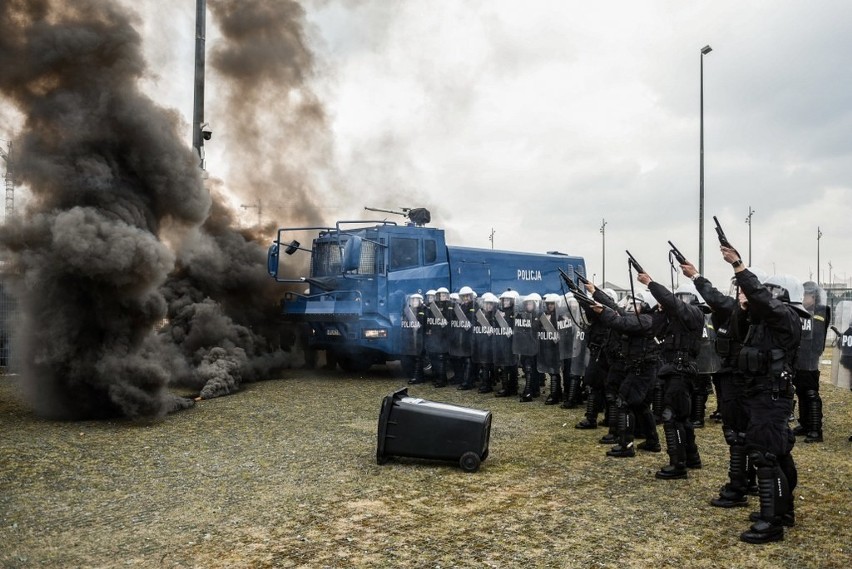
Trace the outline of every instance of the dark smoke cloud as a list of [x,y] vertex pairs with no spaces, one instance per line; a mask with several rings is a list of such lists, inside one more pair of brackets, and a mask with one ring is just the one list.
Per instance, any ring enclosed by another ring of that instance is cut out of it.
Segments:
[[203,187],[196,162],[177,131],[178,116],[155,106],[136,86],[145,69],[133,15],[109,2],[78,0],[72,3],[43,0],[5,0],[0,5],[0,90],[25,119],[17,138],[17,175],[34,195],[24,216],[4,227],[1,240],[11,255],[10,262],[19,277],[13,286],[23,313],[19,333],[26,390],[38,412],[52,417],[157,416],[186,404],[166,390],[170,373],[159,356],[151,329],[166,313],[166,301],[159,289],[174,266],[174,253],[157,237],[162,223],[193,228],[206,220],[211,199]]
[[228,148],[230,172],[227,188],[249,204],[260,202],[268,215],[264,219],[295,224],[315,224],[323,221],[324,190],[334,183],[331,165],[331,139],[326,112],[310,84],[316,73],[317,63],[308,43],[305,11],[297,2],[290,0],[210,0],[208,4],[213,17],[212,21],[221,31],[223,41],[210,48],[212,73],[224,87],[223,103],[216,107],[211,120],[223,126],[223,136],[231,143]]
[[205,399],[228,394],[237,390],[242,382],[269,378],[292,364],[292,354],[282,348],[291,344],[291,338],[281,338],[282,327],[278,319],[277,301],[282,293],[265,272],[266,252],[252,232],[237,230],[231,212],[222,205],[222,198],[215,194],[210,216],[201,227],[187,236],[179,253],[178,267],[162,289],[168,303],[169,324],[160,332],[165,352],[176,348],[180,356],[174,357],[175,383],[200,390],[200,396]]

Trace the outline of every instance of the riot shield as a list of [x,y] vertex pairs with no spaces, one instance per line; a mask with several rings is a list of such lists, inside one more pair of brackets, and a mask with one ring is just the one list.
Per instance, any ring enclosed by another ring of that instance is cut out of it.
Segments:
[[522,356],[537,356],[539,347],[538,332],[540,327],[538,306],[533,306],[531,311],[527,309],[529,303],[521,302],[519,311],[517,304],[513,326],[512,345],[512,350],[515,355]]
[[491,321],[493,315],[492,311],[488,313],[482,308],[476,310],[475,319],[473,325],[473,350],[472,359],[475,363],[484,364],[489,364],[493,363],[494,353],[494,344],[493,340],[494,334],[493,325]]
[[833,347],[831,374],[834,385],[848,389],[852,388],[852,301],[844,300],[836,305],[834,313],[834,323],[832,327],[835,331],[836,338]]
[[424,335],[425,313],[422,306],[414,306],[409,297],[406,297],[405,304],[401,321],[400,342],[400,351],[401,355],[414,356],[418,356],[424,351]]
[[589,353],[587,347],[587,332],[591,323],[587,319],[585,311],[580,307],[578,302],[573,297],[568,299],[567,306],[568,311],[574,325],[573,333],[574,338],[572,345],[571,366],[571,370],[566,372],[571,375],[583,377],[589,360]]
[[538,335],[539,341],[539,351],[537,359],[537,370],[542,373],[560,373],[561,362],[559,345],[560,335],[557,327],[558,323],[556,312],[550,314],[546,313],[542,313],[539,318],[541,325]]
[[810,319],[802,318],[802,334],[796,362],[796,369],[813,371],[818,370],[821,357],[825,347],[827,331],[831,323],[831,311],[827,304],[827,296],[824,289],[811,280],[804,284],[804,296],[802,305],[811,315]]
[[716,338],[716,332],[713,324],[711,320],[711,314],[705,315],[705,324],[702,333],[697,360],[698,374],[712,374],[718,372],[721,367],[721,360],[715,348]]
[[517,365],[517,357],[513,352],[512,345],[514,317],[510,311],[505,312],[498,310],[495,313],[496,326],[494,328],[493,344],[494,354],[493,363],[498,366],[510,366]]
[[560,297],[561,301],[557,306],[557,328],[559,335],[559,356],[561,360],[572,359],[574,350],[573,345],[575,337],[574,331],[575,325],[573,319],[573,315],[569,312],[570,306],[565,301],[565,297]]
[[472,330],[473,326],[470,318],[473,316],[475,308],[472,302],[470,303],[453,303],[450,314],[449,351],[450,356],[457,357],[470,357],[472,354]]
[[438,303],[433,301],[428,306],[426,310],[425,341],[425,348],[428,353],[443,354],[448,352],[449,322],[447,318],[447,314],[448,310],[438,305]]

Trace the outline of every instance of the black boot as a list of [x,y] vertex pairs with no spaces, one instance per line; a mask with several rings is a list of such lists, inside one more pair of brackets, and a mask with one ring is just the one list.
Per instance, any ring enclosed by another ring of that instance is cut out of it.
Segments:
[[687,468],[692,469],[702,469],[702,463],[695,439],[694,426],[690,423],[681,423],[683,426],[684,442],[685,442],[684,446],[686,458],[685,463]]
[[617,416],[616,421],[617,426],[616,428],[617,432],[616,439],[618,444],[611,449],[605,454],[608,456],[622,458],[630,458],[635,457],[634,435],[633,431],[635,418],[629,408],[625,407],[619,407],[616,411]]
[[807,422],[802,424],[807,425],[807,432],[805,436],[804,442],[808,443],[823,442],[822,425],[822,401],[817,391],[809,390],[807,393],[807,405],[800,405],[803,413],[806,406],[807,406]]
[[667,450],[670,460],[670,464],[660,469],[654,476],[659,479],[684,479],[688,477],[685,461],[686,461],[684,441],[685,436],[682,424],[678,424],[671,422],[665,422],[663,425],[667,446]]
[[597,392],[592,390],[591,388],[588,388],[585,409],[585,416],[580,422],[575,425],[575,429],[597,429],[597,414],[596,404],[598,399],[597,396]]
[[449,379],[448,383],[451,385],[458,385],[461,383],[463,371],[463,358],[459,357],[451,357],[450,360],[453,373],[452,377]]
[[531,394],[534,399],[540,397],[541,393],[541,388],[544,383],[544,374],[534,370],[533,373],[533,379],[531,387]]
[[561,384],[562,380],[560,374],[550,374],[550,392],[544,403],[547,405],[554,405],[559,403],[562,398],[562,386]]
[[425,383],[423,359],[422,356],[414,356],[413,359],[414,369],[414,373],[412,378],[408,382],[408,384],[413,385],[421,384]]
[[764,457],[763,462],[757,471],[760,505],[759,520],[752,524],[751,528],[741,534],[740,539],[745,542],[759,544],[784,540],[784,530],[781,521],[787,510],[788,503],[786,478],[777,465],[769,465]]
[[484,394],[493,392],[494,377],[494,373],[493,366],[489,365],[483,365],[482,368],[481,379],[481,383],[478,392]]
[[564,377],[564,400],[561,407],[565,409],[569,409],[577,407],[580,401],[581,389],[581,377],[579,376],[566,374]]
[[746,494],[748,482],[747,479],[747,455],[745,445],[736,443],[729,446],[729,483],[722,488],[718,497],[711,500],[710,504],[716,507],[729,508],[746,506],[748,502]]
[[495,397],[499,397],[501,398],[510,396],[509,389],[509,379],[508,374],[505,368],[500,367],[495,370],[496,377],[495,378],[495,383],[499,383],[500,387],[495,393]]
[[471,390],[473,387],[471,370],[472,364],[470,358],[464,358],[462,368],[462,375],[461,382],[457,389],[462,391]]
[[528,361],[523,367],[524,377],[524,386],[519,398],[520,402],[531,402],[533,399],[533,383],[535,380],[535,373]]
[[446,354],[439,354],[436,359],[436,367],[434,379],[434,387],[439,388],[448,386],[446,368],[447,358]]
[[637,419],[637,423],[641,421],[645,435],[645,441],[637,445],[638,449],[643,451],[656,453],[662,450],[659,437],[657,431],[655,419],[650,410],[646,407],[642,413]]

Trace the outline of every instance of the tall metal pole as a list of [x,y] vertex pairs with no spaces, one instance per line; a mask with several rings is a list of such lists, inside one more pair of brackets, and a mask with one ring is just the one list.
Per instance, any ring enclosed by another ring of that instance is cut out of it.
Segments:
[[706,54],[712,51],[711,47],[708,45],[700,49],[700,151],[700,194],[699,217],[699,273],[703,274],[704,270],[704,132],[703,77],[703,59]]
[[204,98],[205,68],[206,0],[196,0],[196,27],[195,60],[194,104],[192,130],[193,138],[193,146],[199,158],[201,168],[204,169],[204,151],[203,147],[204,141],[202,134],[202,125],[204,121]]
[[605,254],[606,250],[605,237],[605,229],[607,222],[602,218],[602,224],[600,228],[600,231],[602,235],[602,284],[605,285],[606,281],[605,276],[606,258]]
[[818,286],[821,282],[820,267],[820,241],[823,234],[818,226],[817,237],[817,282]]
[[745,222],[749,225],[748,229],[748,266],[752,266],[752,217],[755,212],[750,205],[749,208],[749,212]]
[[0,148],[0,155],[6,163],[5,186],[5,208],[4,219],[9,219],[13,217],[15,212],[14,195],[14,188],[15,184],[12,151],[12,141],[7,141],[8,147],[7,152]]

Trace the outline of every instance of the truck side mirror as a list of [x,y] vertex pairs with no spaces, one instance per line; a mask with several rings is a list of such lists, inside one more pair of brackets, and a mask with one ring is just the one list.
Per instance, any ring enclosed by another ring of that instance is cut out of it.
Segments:
[[301,243],[296,240],[294,240],[289,243],[284,252],[288,255],[293,255],[296,251],[300,249],[300,244]]
[[279,247],[278,243],[274,243],[268,248],[267,261],[267,267],[269,275],[277,278],[278,274],[279,260]]
[[362,241],[360,237],[352,235],[346,242],[344,246],[341,265],[343,273],[358,270],[360,266],[361,249]]

